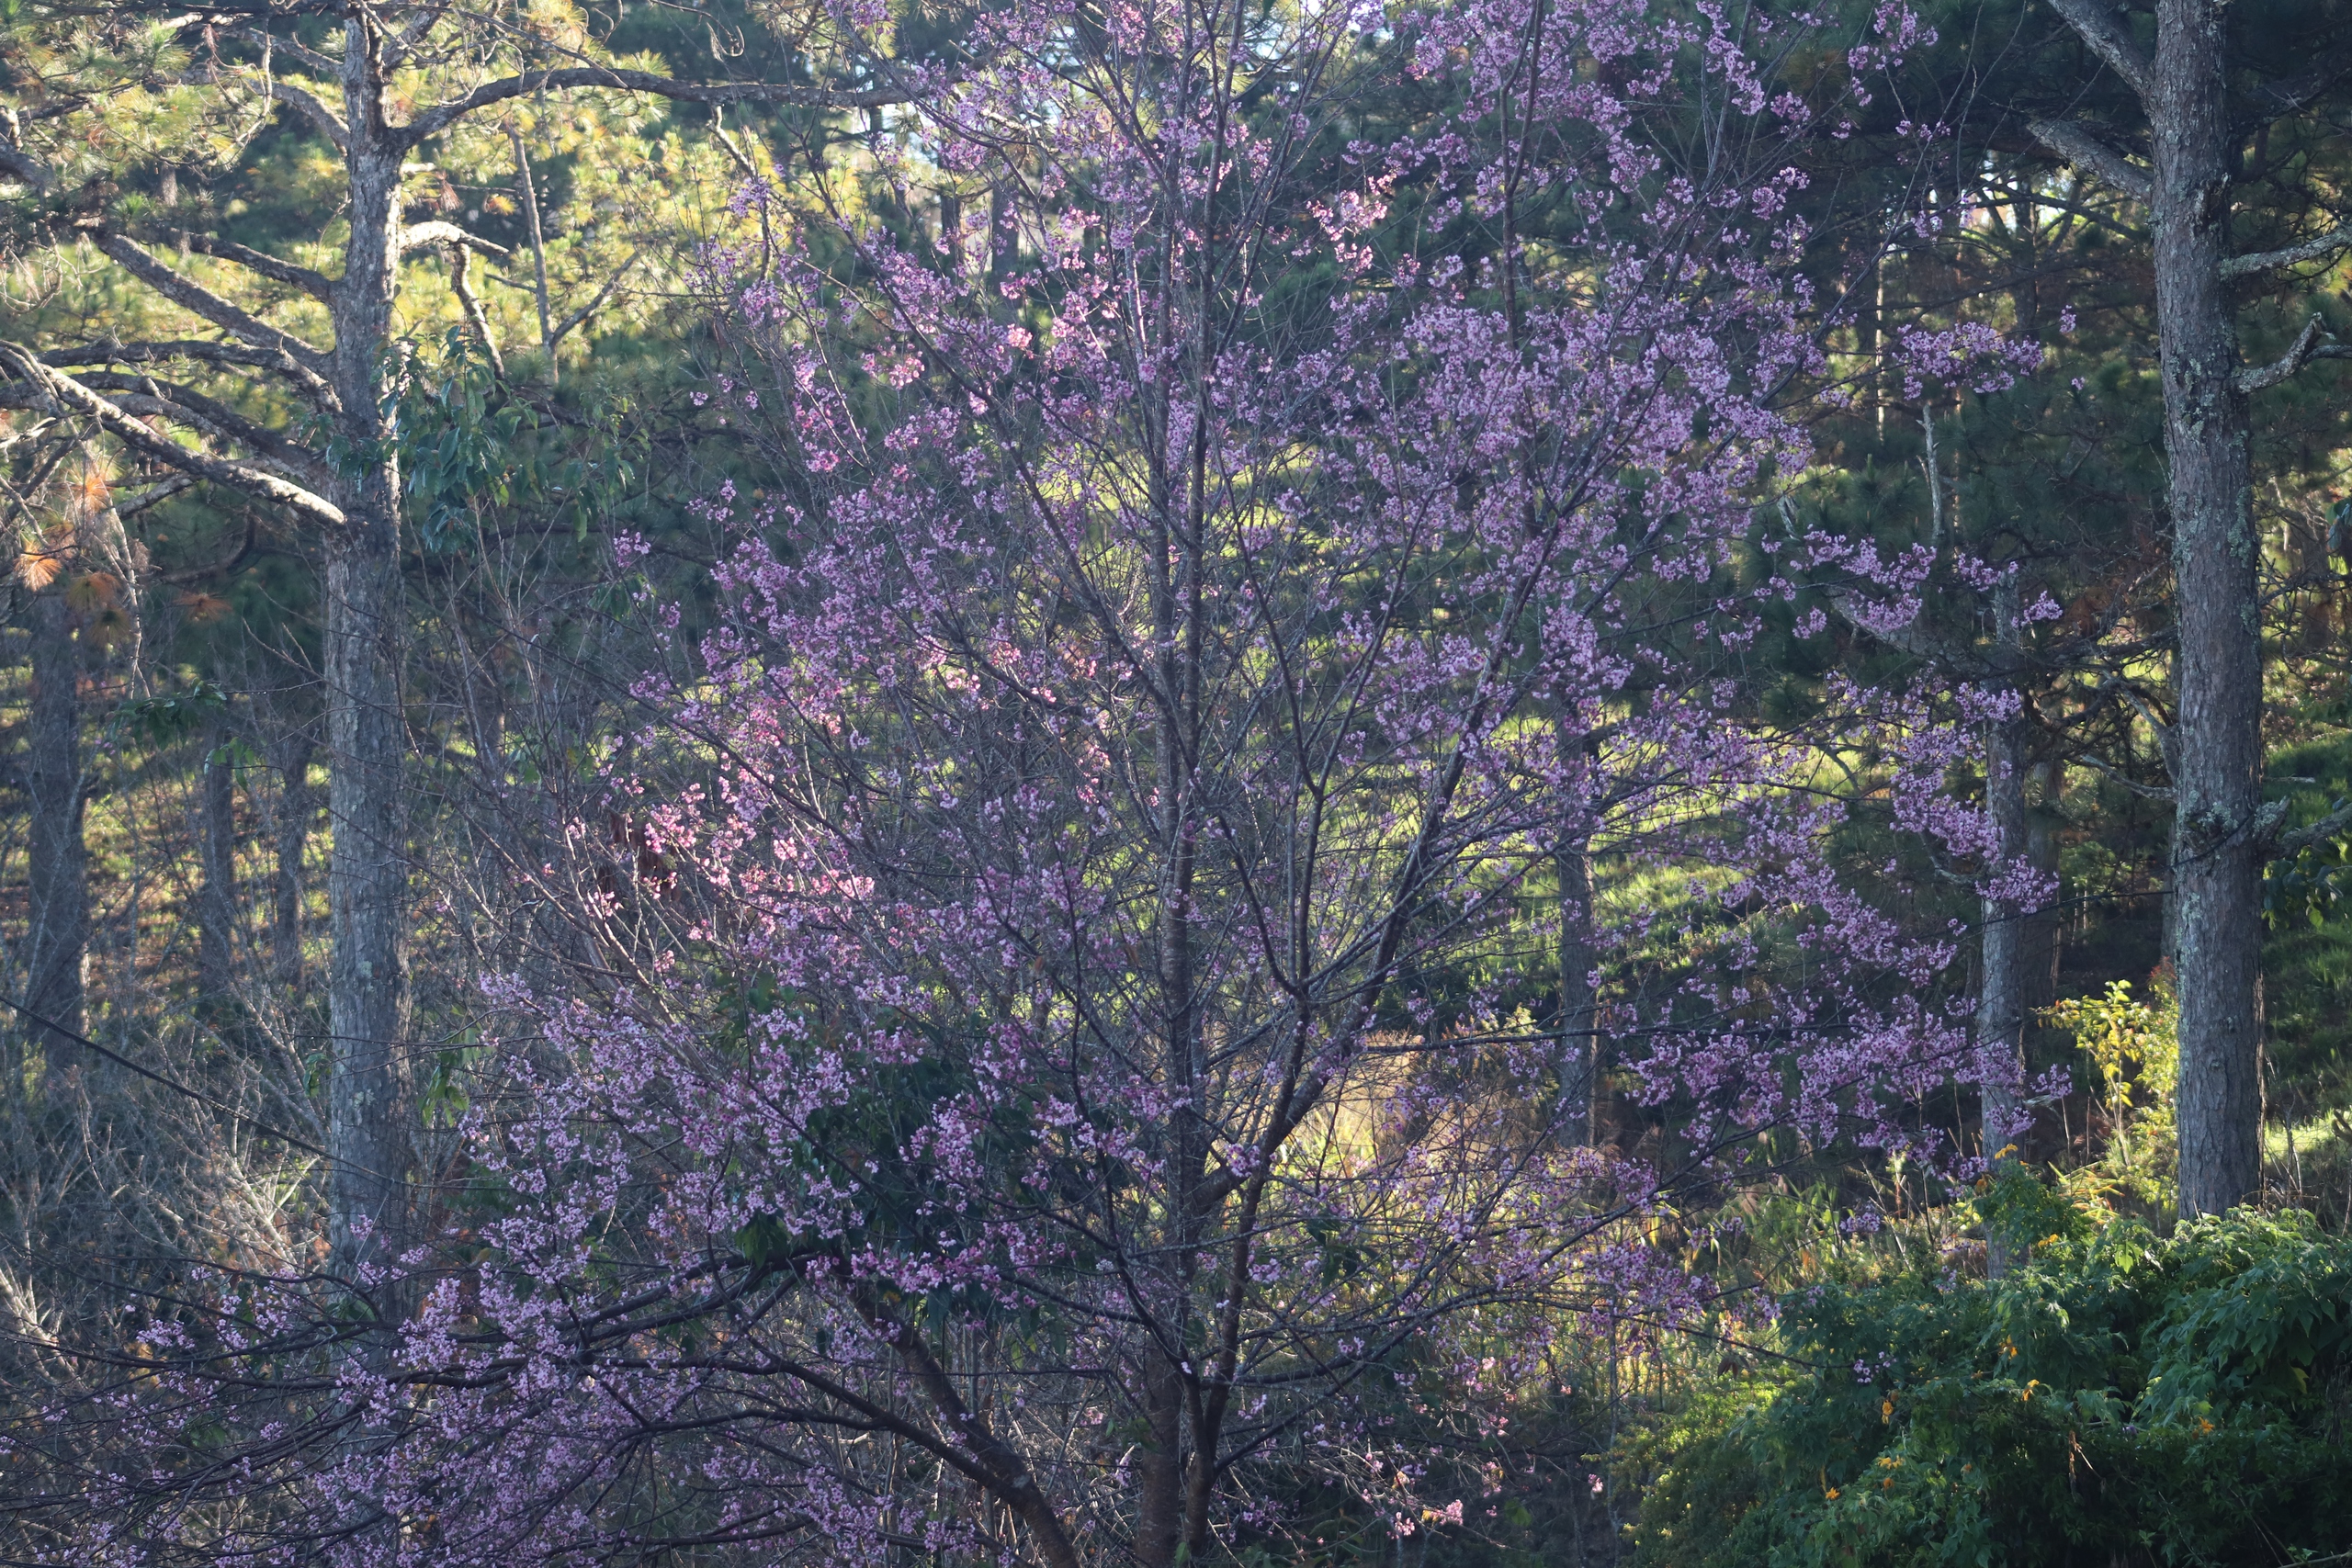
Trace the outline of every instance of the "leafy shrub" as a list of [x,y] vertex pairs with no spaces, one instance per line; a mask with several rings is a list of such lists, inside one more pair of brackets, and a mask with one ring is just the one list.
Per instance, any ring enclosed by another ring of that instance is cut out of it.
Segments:
[[2134,999],[2128,981],[2112,981],[2103,996],[2063,1000],[2042,1014],[2047,1022],[2068,1032],[2098,1076],[2093,1092],[2109,1127],[2106,1145],[2098,1163],[2067,1172],[2063,1179],[2071,1196],[2136,1203],[2148,1212],[2165,1212],[2176,1202],[2177,1153],[2174,1105],[2178,1063],[2178,1003],[2167,968],[2152,976],[2150,1000]]
[[1738,1396],[1700,1400],[1664,1446],[1674,1457],[1646,1497],[1636,1534],[1636,1561],[1657,1565],[1993,1564],[2284,1562],[2352,1550],[2352,1242],[2323,1235],[2307,1214],[2240,1213],[2185,1224],[2167,1240],[2131,1218],[2101,1224],[2023,1174],[2010,1174],[1981,1199],[1987,1224],[2005,1232],[2021,1263],[1990,1283],[1917,1269],[1859,1284],[1813,1286],[1784,1300],[1779,1346],[1788,1359]]

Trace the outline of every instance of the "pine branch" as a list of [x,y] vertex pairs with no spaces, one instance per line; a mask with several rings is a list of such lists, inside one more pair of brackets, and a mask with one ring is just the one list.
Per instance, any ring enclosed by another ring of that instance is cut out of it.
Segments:
[[2220,272],[2224,278],[2234,278],[2277,267],[2299,265],[2333,256],[2352,245],[2352,224],[2345,224],[2326,233],[2280,249],[2231,257],[2221,262]]
[[200,233],[187,232],[187,243],[188,250],[238,265],[269,279],[294,288],[324,303],[332,297],[333,281],[316,271],[291,264],[236,243]]
[[125,344],[112,339],[102,339],[90,344],[51,350],[40,355],[40,363],[58,369],[99,365],[168,363],[183,359],[266,370],[284,376],[313,401],[329,409],[340,406],[328,382],[281,350],[200,340],[141,341]]
[[162,263],[141,244],[98,222],[87,226],[96,248],[167,299],[256,347],[282,351],[300,364],[323,377],[327,355],[301,340],[261,321]]
[[2032,137],[2058,156],[2119,191],[2144,202],[2153,197],[2153,183],[2151,174],[2128,161],[2123,154],[2100,141],[2087,127],[2074,121],[2034,121],[2028,127]]
[[401,227],[401,239],[402,250],[437,245],[465,248],[493,258],[503,259],[513,254],[508,249],[484,238],[473,234],[447,220],[435,220]]
[[90,418],[109,434],[171,468],[276,502],[312,521],[340,529],[347,520],[336,505],[300,484],[252,466],[188,448],[155,432],[130,412],[73,378],[43,366],[28,350],[15,343],[0,342],[0,367],[45,402]]
[[481,108],[513,98],[553,89],[593,88],[646,93],[673,100],[715,105],[754,103],[822,108],[874,107],[907,102],[913,95],[899,87],[850,92],[781,84],[688,82],[640,71],[605,67],[589,67],[535,72],[486,83],[458,98],[427,110],[395,133],[401,147],[413,147]]
[[263,463],[307,487],[323,487],[328,476],[316,455],[209,397],[147,376],[118,372],[99,372],[76,378],[80,384],[95,391],[111,394],[125,412],[143,417],[157,416],[181,423],[217,439],[235,442],[250,449]]
[[306,90],[293,84],[273,78],[269,84],[269,92],[273,99],[294,107],[323,133],[338,152],[348,152],[349,141],[347,130],[340,118],[321,100]]
[[2312,315],[2290,348],[2278,359],[2265,366],[2242,368],[2235,373],[2234,379],[2239,390],[2250,394],[2284,382],[2297,373],[2314,355],[2322,327],[2321,317]]

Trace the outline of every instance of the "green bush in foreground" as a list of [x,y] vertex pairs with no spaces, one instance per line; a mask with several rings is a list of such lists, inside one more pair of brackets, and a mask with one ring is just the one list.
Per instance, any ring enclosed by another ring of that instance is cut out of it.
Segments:
[[2352,1242],[2323,1235],[2306,1214],[2246,1213],[2185,1224],[2165,1240],[2134,1219],[2098,1224],[2020,1174],[1984,1199],[1985,1218],[2024,1258],[1993,1283],[1917,1270],[1858,1284],[1812,1286],[1782,1303],[1781,1371],[1694,1404],[1681,1432],[1660,1435],[1672,1460],[1647,1496],[1636,1532],[1638,1562],[1656,1565],[1956,1564],[2280,1563],[2352,1551]]

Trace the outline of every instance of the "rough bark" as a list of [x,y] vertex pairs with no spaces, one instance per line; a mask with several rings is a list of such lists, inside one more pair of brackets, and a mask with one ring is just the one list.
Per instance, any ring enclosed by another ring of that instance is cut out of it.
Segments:
[[328,1120],[336,1243],[346,1267],[364,1252],[356,1222],[398,1234],[410,1157],[404,1066],[409,999],[406,967],[400,643],[402,600],[398,551],[400,481],[395,434],[381,412],[381,381],[398,369],[386,362],[399,253],[401,139],[386,128],[374,39],[357,20],[346,24],[344,69],[349,231],[345,268],[331,302],[336,341],[331,363],[347,450],[357,456],[337,476],[334,498],[348,521],[328,542],[324,626],[330,768],[328,807],[331,828]]
[[1183,1469],[1183,1393],[1182,1375],[1171,1358],[1148,1350],[1141,1389],[1148,1436],[1144,1448],[1136,1457],[1138,1512],[1133,1555],[1143,1568],[1168,1568],[1177,1561],[1184,1523],[1182,1498]]
[[[30,605],[31,696],[24,779],[28,798],[29,852],[26,1004],[32,1012],[68,1031],[83,1032],[89,911],[88,854],[83,829],[88,786],[80,749],[81,650],[62,586],[32,596]],[[36,1032],[53,1049],[64,1043]]]
[[2225,107],[2224,11],[2217,0],[2160,0],[2147,106],[2154,133],[2153,228],[2178,626],[2177,810],[2171,871],[2181,1016],[2177,1113],[2182,1214],[2218,1213],[2253,1194],[2258,1180],[2259,1120],[2257,1062],[2259,1049],[2261,704],[2256,539],[2252,523],[2248,405],[2237,383],[2237,344],[2222,276],[2228,248],[2232,144]]
[[[2164,393],[2177,634],[2176,718],[2168,754],[2177,806],[2164,925],[2180,997],[2177,1111],[2182,1214],[2217,1213],[2252,1195],[2259,1182],[2260,886],[2267,826],[2261,814],[2258,546],[2251,513],[2249,389],[2283,379],[2310,356],[2315,334],[2308,330],[2286,360],[2254,374],[2241,369],[2226,281],[2302,254],[2301,249],[2234,258],[2228,248],[2234,141],[2228,118],[2224,8],[2219,0],[2157,0],[2154,54],[2143,58],[2127,26],[2099,0],[2051,0],[2076,32],[2139,96],[2150,124],[2151,168],[2147,175],[2080,126],[2034,125],[2034,135],[2062,155],[2149,204]],[[2343,236],[2311,243],[2324,252]]]
[[390,535],[390,522],[379,517],[360,536],[335,541],[327,566],[331,856],[329,869],[329,914],[333,941],[328,990],[332,1047],[327,1094],[337,1224],[346,1229],[361,1214],[379,1228],[398,1222],[398,1192],[408,1166],[404,1072],[408,992],[403,931],[405,863],[401,807],[401,746],[397,648],[400,593],[397,563],[377,535]]

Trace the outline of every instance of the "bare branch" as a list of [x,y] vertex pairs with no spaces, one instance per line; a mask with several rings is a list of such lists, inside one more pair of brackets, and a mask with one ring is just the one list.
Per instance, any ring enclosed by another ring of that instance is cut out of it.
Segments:
[[2152,91],[2153,74],[2150,62],[2104,0],[2051,0],[2052,6],[2096,56],[2145,100]]
[[555,327],[549,339],[550,347],[560,344],[566,335],[587,321],[605,301],[643,253],[644,245],[639,245],[615,270],[594,298]]
[[486,239],[470,233],[450,222],[437,220],[401,227],[401,238],[403,250],[439,244],[466,248],[494,258],[504,259],[512,254],[508,249]]
[[464,246],[453,244],[448,248],[452,287],[492,365],[495,375],[502,383],[505,376],[505,365],[480,298],[473,290],[469,274],[469,257]]
[[2314,97],[2344,78],[2352,64],[2352,49],[2340,48],[2320,58],[2311,68],[2293,76],[2254,84],[2249,95],[2266,105],[2258,119],[2271,121],[2300,111]]
[[2277,855],[2281,858],[2296,854],[2312,846],[2330,840],[2352,827],[2352,800],[2341,802],[2324,817],[2305,827],[2282,833],[2277,836]]
[[160,571],[153,574],[153,581],[168,585],[181,585],[220,576],[233,570],[247,558],[258,538],[258,516],[252,509],[247,509],[246,527],[240,547],[228,558],[200,566],[172,571]]
[[2235,372],[2234,380],[2241,392],[2253,393],[2284,382],[2297,373],[2312,356],[2322,327],[2321,317],[2312,315],[2295,342],[2282,356],[2266,366],[2243,368]]
[[2153,198],[2153,176],[2100,140],[2081,123],[2070,121],[2034,121],[2028,127],[2032,137],[2064,160],[2119,191],[2143,202]]
[[[2149,726],[2154,737],[2168,776],[2177,776],[2180,770],[2177,732],[2131,683],[2120,678],[2110,678],[2101,682],[2098,694],[2115,694]],[[2086,755],[2083,760],[2109,773],[2117,781],[2151,798],[2172,799],[2172,791],[2154,792],[2149,787],[2132,784]]]
[[282,351],[316,373],[324,374],[327,359],[322,352],[284,331],[266,323],[161,263],[152,254],[126,236],[100,228],[92,236],[97,248],[166,298],[255,346]]
[[122,343],[107,338],[92,344],[48,351],[40,356],[42,364],[61,369],[91,365],[165,363],[181,359],[258,368],[283,375],[315,402],[331,409],[340,406],[328,382],[283,351],[200,340]]
[[2075,760],[2097,771],[2128,791],[2142,797],[2173,804],[2177,799],[2175,791],[2169,787],[2148,785],[2128,778],[2103,759],[2092,753],[2082,753]]
[[348,131],[340,118],[314,95],[294,84],[273,78],[269,84],[270,96],[276,100],[295,107],[321,130],[339,152],[348,152]]
[[113,501],[111,508],[119,518],[127,518],[192,488],[198,481],[192,475],[183,472],[174,474],[133,496]]
[[117,404],[70,378],[41,365],[28,351],[15,343],[0,342],[0,367],[51,401],[92,420],[125,444],[175,470],[231,487],[256,498],[275,502],[312,521],[341,528],[346,516],[334,504],[300,485],[249,466],[187,448],[159,434]]
[[412,52],[446,14],[446,6],[430,4],[410,17],[383,48],[387,71],[406,62]]
[[145,376],[116,372],[102,372],[77,377],[80,384],[96,391],[116,394],[115,401],[128,412],[142,416],[156,415],[188,425],[207,434],[244,445],[271,468],[307,486],[323,486],[328,475],[315,454],[214,400],[198,392]]
[[2289,266],[2331,257],[2352,245],[2352,225],[2343,225],[2324,234],[2280,249],[2225,258],[2219,267],[2222,278],[2234,278],[2281,266]]
[[756,180],[763,177],[745,151],[741,148],[723,124],[715,122],[713,129],[718,141],[732,162],[747,179]]
[[507,130],[527,220],[535,274],[535,300],[542,344],[548,358],[547,372],[551,384],[557,379],[560,372],[550,324],[545,249],[535,179],[519,130],[510,118]]
[[[314,459],[201,395],[189,395],[202,409],[190,408],[168,395],[159,385],[119,373],[75,378],[76,384],[95,393],[104,393],[113,407],[152,427],[174,423],[219,442],[254,446],[249,466],[311,489],[322,474]],[[0,381],[0,408],[39,409],[53,406],[58,402],[50,389],[26,381]],[[247,440],[248,433],[258,434],[259,441]]]
[[38,194],[47,195],[54,184],[54,175],[48,166],[30,157],[10,144],[0,142],[0,170],[30,187]]
[[289,264],[236,243],[191,231],[186,240],[189,250],[219,259],[233,262],[276,282],[290,286],[323,302],[330,299],[334,282],[316,271]]
[[1821,590],[1824,600],[1839,619],[1885,646],[1929,663],[1962,670],[1973,676],[1984,674],[1989,667],[1973,649],[1950,644],[1915,625],[1871,626],[1856,615],[1850,603],[1859,596],[1849,584],[1825,584]]
[[899,87],[846,92],[784,84],[687,82],[646,72],[601,66],[535,72],[486,83],[460,97],[425,111],[396,133],[401,146],[413,146],[477,110],[500,102],[549,89],[591,88],[647,93],[675,100],[716,105],[756,103],[826,108],[874,107],[909,101],[911,94]]

